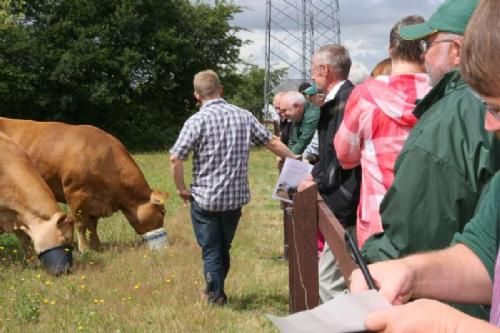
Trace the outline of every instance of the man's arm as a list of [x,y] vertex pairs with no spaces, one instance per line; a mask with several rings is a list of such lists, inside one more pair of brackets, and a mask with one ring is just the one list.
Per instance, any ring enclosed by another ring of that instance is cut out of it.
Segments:
[[393,184],[385,196],[380,206],[380,212],[384,229],[383,233],[376,234],[369,238],[363,246],[362,253],[369,262],[400,258],[405,255],[426,250],[442,249],[449,245],[455,233],[462,230],[463,226],[472,218],[479,194],[472,191],[461,175],[456,170],[440,159],[423,150],[417,148],[407,152],[400,164]]
[[187,202],[191,199],[191,193],[186,187],[184,179],[183,161],[176,156],[173,153],[170,157],[171,169],[171,173],[175,183],[177,189],[177,193],[181,198],[184,202],[184,205],[187,206]]
[[283,144],[279,138],[277,136],[273,135],[271,139],[265,145],[265,147],[283,159],[288,158],[286,157],[294,159],[296,158],[296,156],[293,152],[289,150],[287,146]]
[[[405,303],[412,298],[430,298],[445,301],[478,304],[487,304],[491,303],[492,283],[489,275],[484,265],[477,255],[462,243],[444,250],[411,256],[401,259],[377,263],[369,266],[370,271],[381,292],[388,301],[396,305]],[[352,273],[350,288],[354,292],[359,292],[368,289],[361,271],[357,270]]]
[[[362,98],[359,87],[354,88],[346,104],[344,112],[344,116],[342,121],[332,143],[334,145],[338,160],[341,166],[345,169],[351,169],[359,165],[361,161],[361,124],[360,124],[363,108],[358,104]],[[367,102],[364,103],[366,108]]]

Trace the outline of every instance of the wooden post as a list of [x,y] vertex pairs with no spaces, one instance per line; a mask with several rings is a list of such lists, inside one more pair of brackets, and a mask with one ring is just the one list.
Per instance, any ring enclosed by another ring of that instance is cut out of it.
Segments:
[[289,246],[289,285],[290,299],[289,304],[291,313],[293,313],[313,308],[319,305],[318,264],[316,239],[317,231],[317,206],[316,202],[317,192],[315,185],[302,192],[295,194],[293,200],[293,206],[288,209],[288,211],[293,210],[291,213],[292,218],[288,226],[289,232],[288,236]]
[[291,230],[290,229],[292,219],[292,215],[289,213],[287,213],[287,208],[290,212],[292,205],[283,202],[282,204],[283,210],[283,219],[284,237],[283,242],[284,240],[283,251],[283,259],[285,260],[289,260],[289,235]]
[[325,238],[325,239],[334,255],[335,259],[338,261],[340,270],[347,284],[352,271],[357,268],[349,251],[347,250],[344,237],[345,231],[343,227],[328,207],[323,201],[320,195],[318,193],[318,225]]

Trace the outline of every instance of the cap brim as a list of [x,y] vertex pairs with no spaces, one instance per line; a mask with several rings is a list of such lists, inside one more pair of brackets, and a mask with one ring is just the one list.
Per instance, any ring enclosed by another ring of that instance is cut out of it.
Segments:
[[315,87],[312,86],[308,88],[303,91],[303,94],[309,95],[313,95],[317,94],[317,91]]
[[426,24],[428,23],[423,23],[419,24],[402,27],[400,30],[400,35],[402,39],[407,40],[414,40],[423,38],[437,32],[437,30],[433,29]]

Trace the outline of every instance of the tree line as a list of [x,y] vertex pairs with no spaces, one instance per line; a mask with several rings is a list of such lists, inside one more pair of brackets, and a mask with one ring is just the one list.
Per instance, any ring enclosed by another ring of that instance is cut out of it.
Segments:
[[241,65],[239,51],[244,42],[235,35],[241,29],[231,24],[231,18],[242,9],[230,2],[220,1],[211,6],[199,1],[169,0],[0,0],[0,116],[38,120],[52,120],[78,124],[92,124],[107,131],[121,139],[130,150],[154,150],[165,149],[174,141],[184,120],[196,110],[192,84],[193,75],[198,71],[209,68],[216,70],[222,77],[227,98],[259,115],[262,108],[264,70],[254,65]]

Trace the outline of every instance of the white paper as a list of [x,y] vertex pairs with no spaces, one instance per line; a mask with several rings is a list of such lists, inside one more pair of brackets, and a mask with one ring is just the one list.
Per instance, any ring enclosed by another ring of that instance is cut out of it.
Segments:
[[311,164],[294,159],[286,158],[281,172],[279,178],[273,191],[272,198],[281,200],[285,202],[292,203],[292,197],[294,193],[296,193],[299,183],[303,180],[310,174],[313,167]]
[[311,310],[301,312],[285,317],[278,317],[270,315],[266,315],[282,333],[339,333],[360,332],[365,331],[364,322],[365,316],[376,310],[388,308],[391,306],[383,296],[373,289],[362,293],[340,295],[329,301]]

